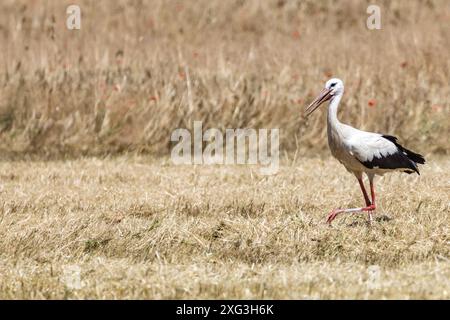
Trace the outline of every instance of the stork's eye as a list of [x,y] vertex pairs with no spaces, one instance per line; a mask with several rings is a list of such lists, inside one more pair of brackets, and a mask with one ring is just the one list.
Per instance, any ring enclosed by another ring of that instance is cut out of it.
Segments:
[[330,88],[332,88],[338,83],[332,83],[330,86]]

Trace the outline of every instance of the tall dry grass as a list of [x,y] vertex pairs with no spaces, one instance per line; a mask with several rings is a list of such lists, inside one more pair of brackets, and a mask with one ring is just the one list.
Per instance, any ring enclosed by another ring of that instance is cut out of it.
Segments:
[[429,153],[448,153],[450,58],[449,7],[447,1],[374,1],[382,8],[382,30],[371,31],[366,28],[366,8],[371,1],[233,1],[164,1],[78,1],[82,11],[82,28],[78,31],[67,30],[65,9],[72,1],[4,1],[0,5],[0,144],[2,155],[32,153],[44,156],[117,153],[130,151],[164,155],[170,150],[170,132],[177,127],[191,127],[193,120],[203,120],[205,128],[280,127],[282,149],[288,151],[323,150],[326,144],[324,115],[317,115],[306,121],[302,116],[302,109],[330,76],[341,77],[347,85],[341,113],[342,120],[362,128],[397,135],[410,146]]

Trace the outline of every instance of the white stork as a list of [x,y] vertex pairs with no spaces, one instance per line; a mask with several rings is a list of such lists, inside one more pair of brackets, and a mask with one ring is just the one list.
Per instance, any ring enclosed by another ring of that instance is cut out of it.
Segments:
[[[397,138],[393,136],[363,131],[354,128],[339,121],[337,117],[338,106],[344,92],[344,85],[342,80],[334,78],[326,82],[325,87],[319,95],[305,110],[306,116],[308,116],[326,101],[330,100],[327,118],[327,127],[328,143],[332,154],[337,160],[343,164],[348,171],[356,176],[363,194],[366,205],[366,207],[345,209],[335,209],[327,216],[327,222],[331,223],[340,213],[368,212],[369,220],[370,224],[372,221],[372,213],[376,208],[375,202],[374,175],[382,175],[387,172],[396,171],[405,172],[409,174],[415,172],[419,175],[418,164],[424,164],[425,160],[423,156],[406,149],[397,142]],[[371,193],[371,202],[364,187],[363,179],[363,172],[367,175],[370,183]]]

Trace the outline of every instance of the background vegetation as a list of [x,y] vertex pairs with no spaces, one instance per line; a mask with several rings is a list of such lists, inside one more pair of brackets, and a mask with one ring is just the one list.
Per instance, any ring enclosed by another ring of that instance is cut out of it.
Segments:
[[429,153],[448,153],[449,115],[450,34],[448,30],[450,15],[447,1],[374,1],[382,7],[382,29],[373,31],[366,28],[368,1],[275,1],[241,0],[219,1],[202,0],[196,1],[157,0],[151,1],[78,1],[82,14],[82,30],[68,30],[65,25],[67,1],[2,1],[0,13],[0,145],[3,154],[69,155],[73,156],[133,152],[166,155],[170,150],[170,133],[177,127],[191,128],[193,120],[202,120],[205,128],[280,127],[282,151],[321,151],[326,147],[324,116],[317,115],[307,122],[302,116],[303,109],[331,76],[345,80],[346,89],[341,112],[342,120],[364,129],[397,135],[408,145]]

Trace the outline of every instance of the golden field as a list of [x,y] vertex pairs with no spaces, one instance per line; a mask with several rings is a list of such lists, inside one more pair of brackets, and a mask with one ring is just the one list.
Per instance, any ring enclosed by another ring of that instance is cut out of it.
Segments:
[[60,162],[5,162],[0,164],[2,208],[0,222],[0,298],[153,298],[276,298],[280,299],[353,298],[430,298],[449,299],[450,290],[449,163],[448,159],[431,159],[420,176],[396,174],[377,180],[378,206],[373,227],[367,227],[367,214],[356,214],[338,217],[331,227],[325,223],[327,213],[337,206],[361,206],[363,200],[356,180],[334,160],[315,158],[296,163],[287,159],[276,176],[258,176],[256,167],[240,166],[174,166],[166,161],[137,157],[112,159],[90,159]]
[[[0,5],[0,194],[0,299],[160,298],[363,299],[449,298],[450,287],[449,216],[450,174],[449,141],[450,8],[447,1],[317,1],[197,0],[109,1],[3,0]],[[340,119],[358,128],[398,136],[402,144],[425,155],[428,164],[421,167],[421,175],[391,174],[377,180],[378,207],[374,224],[369,228],[365,214],[339,216],[331,227],[324,223],[327,213],[336,207],[359,206],[364,203],[356,181],[326,150],[326,122],[324,109],[305,120],[301,113],[330,76],[344,79],[346,90],[341,104]],[[175,166],[170,162],[171,132],[178,127],[191,129],[194,121],[203,121],[203,128],[280,128],[281,167],[275,176],[260,176],[256,166]],[[81,7],[81,30],[66,29],[66,7],[74,2]],[[381,7],[382,30],[366,29],[367,5],[374,3]]]

